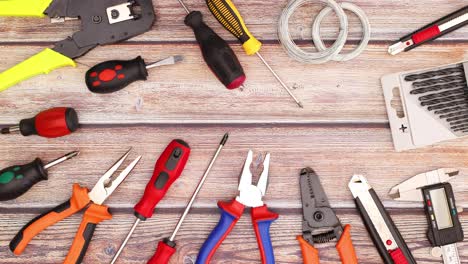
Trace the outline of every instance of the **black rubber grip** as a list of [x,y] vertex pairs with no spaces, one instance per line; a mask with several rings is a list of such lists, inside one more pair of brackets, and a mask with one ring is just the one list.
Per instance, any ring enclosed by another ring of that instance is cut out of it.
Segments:
[[118,60],[107,61],[96,65],[86,72],[85,78],[86,84],[89,90],[94,93],[98,93],[102,94],[115,92],[120,90],[132,83],[139,80],[146,80],[148,75],[145,62],[139,55],[137,58],[128,61]]
[[41,160],[38,158],[32,162],[24,165],[17,165],[6,168],[0,171],[0,201],[12,200],[22,195],[28,191],[32,186],[41,181],[48,179],[48,175]]
[[204,23],[202,14],[198,11],[193,11],[185,17],[185,24],[193,29],[197,41],[200,47],[204,59],[206,63],[219,80],[224,85],[229,88],[232,83],[240,78],[245,78],[245,73],[235,53],[227,43],[209,27]]
[[81,263],[86,253],[89,246],[91,240],[93,236],[95,229],[97,225],[92,223],[88,223],[83,234],[83,238],[85,242],[78,258],[75,264],[77,264]]

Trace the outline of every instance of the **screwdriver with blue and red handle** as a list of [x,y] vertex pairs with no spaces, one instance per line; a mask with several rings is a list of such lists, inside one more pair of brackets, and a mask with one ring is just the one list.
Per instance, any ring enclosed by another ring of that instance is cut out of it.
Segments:
[[1,134],[9,134],[19,132],[24,136],[37,135],[48,138],[54,138],[64,136],[70,134],[79,128],[79,124],[77,112],[73,108],[65,107],[56,107],[41,112],[32,118],[20,120],[19,125],[1,129]]
[[130,231],[118,250],[111,263],[115,263],[127,243],[138,225],[141,221],[145,221],[153,215],[155,207],[165,195],[170,187],[180,176],[188,160],[191,151],[189,145],[184,141],[179,139],[175,139],[168,145],[157,161],[155,167],[152,178],[147,185],[144,194],[138,203],[134,206],[134,214],[137,218]]

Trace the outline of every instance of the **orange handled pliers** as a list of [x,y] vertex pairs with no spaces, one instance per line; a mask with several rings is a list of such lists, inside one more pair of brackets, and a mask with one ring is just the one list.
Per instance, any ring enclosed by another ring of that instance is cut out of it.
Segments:
[[112,175],[117,171],[129,154],[129,150],[102,176],[92,190],[88,194],[88,189],[77,184],[73,184],[73,192],[72,197],[68,201],[35,218],[25,225],[11,241],[9,246],[11,251],[17,255],[21,254],[32,239],[43,230],[68,217],[86,208],[79,228],[64,263],[69,264],[74,264],[81,263],[93,235],[96,225],[102,221],[107,220],[112,218],[107,206],[102,205],[104,202],[125,179],[134,168],[141,158],[141,155],[137,158],[116,177],[112,180]]
[[354,247],[353,246],[350,233],[350,224],[343,227],[330,205],[325,192],[316,173],[310,168],[305,168],[301,170],[300,179],[300,184],[303,212],[303,221],[302,236],[296,236],[299,242],[301,247],[303,258],[303,263],[308,264],[319,264],[319,251],[314,247],[314,243],[326,243],[334,239],[337,240],[336,248],[343,264],[356,264],[358,263]]

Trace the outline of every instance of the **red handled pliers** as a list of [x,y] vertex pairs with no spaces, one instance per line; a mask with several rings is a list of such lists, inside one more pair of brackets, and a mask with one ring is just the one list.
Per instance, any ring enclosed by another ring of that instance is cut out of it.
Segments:
[[238,190],[239,194],[235,199],[229,202],[218,202],[218,206],[221,211],[221,217],[219,222],[203,245],[196,260],[196,264],[207,264],[218,248],[233,228],[244,212],[245,207],[252,207],[251,214],[253,224],[263,264],[275,264],[273,249],[269,232],[271,223],[278,218],[278,214],[271,212],[263,202],[261,198],[265,195],[268,183],[268,177],[270,158],[270,153],[266,154],[263,164],[263,170],[256,186],[252,184],[252,174],[250,170],[250,166],[252,162],[253,152],[249,150],[240,179]]

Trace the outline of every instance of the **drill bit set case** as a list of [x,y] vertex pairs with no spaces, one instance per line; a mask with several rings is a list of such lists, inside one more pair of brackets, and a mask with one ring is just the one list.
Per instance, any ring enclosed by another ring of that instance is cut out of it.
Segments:
[[468,73],[468,61],[461,62],[427,69],[410,71],[384,75],[381,79],[382,86],[395,149],[401,151],[432,145],[442,141],[459,138],[468,135],[468,89],[467,85]]

